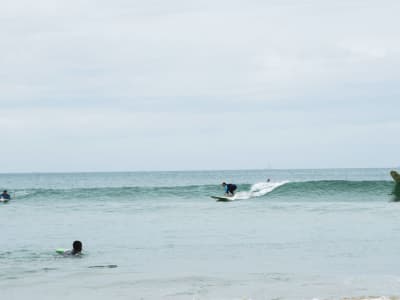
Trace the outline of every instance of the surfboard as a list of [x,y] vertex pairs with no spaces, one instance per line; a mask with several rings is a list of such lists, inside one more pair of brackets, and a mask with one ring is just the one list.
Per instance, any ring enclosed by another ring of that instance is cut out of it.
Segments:
[[211,196],[211,198],[216,199],[218,201],[226,202],[233,201],[233,198],[231,197],[225,197],[215,196]]
[[9,202],[9,199],[0,198],[0,202],[6,203]]
[[83,254],[81,252],[73,254],[71,249],[57,248],[55,251],[55,252],[64,256],[79,256]]
[[396,171],[392,170],[390,173],[391,176],[396,183],[400,183],[400,174]]

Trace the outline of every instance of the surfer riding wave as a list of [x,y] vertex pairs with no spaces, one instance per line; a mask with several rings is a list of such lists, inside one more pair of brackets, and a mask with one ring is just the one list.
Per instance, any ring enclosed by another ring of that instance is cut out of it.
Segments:
[[228,184],[224,182],[222,184],[223,188],[224,186],[225,191],[225,195],[228,196],[234,196],[235,192],[237,188],[238,187],[234,184],[228,183]]
[[[222,184],[225,189],[225,197],[215,196],[211,196],[211,197],[220,201],[243,200],[263,196],[271,192],[277,188],[289,182],[289,181],[274,182],[268,179],[267,181],[256,183],[252,185],[248,191],[244,191],[236,192],[237,186],[233,184],[228,184],[224,182]],[[234,190],[230,192],[229,188],[233,188],[233,187],[228,185],[234,185]]]

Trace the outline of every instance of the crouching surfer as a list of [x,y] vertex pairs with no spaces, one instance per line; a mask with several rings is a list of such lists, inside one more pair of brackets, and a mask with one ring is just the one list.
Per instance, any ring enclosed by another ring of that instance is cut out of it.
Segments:
[[225,191],[225,195],[230,196],[234,196],[235,192],[237,188],[238,187],[234,184],[228,183],[228,184],[224,182],[222,184],[223,188],[224,186]]

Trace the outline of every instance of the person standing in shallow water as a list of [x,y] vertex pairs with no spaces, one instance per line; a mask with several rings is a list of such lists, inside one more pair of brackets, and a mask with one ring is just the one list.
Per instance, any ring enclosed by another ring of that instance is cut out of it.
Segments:
[[223,188],[224,186],[225,191],[225,195],[230,196],[234,196],[235,190],[236,192],[237,186],[234,184],[228,183],[228,184],[224,182],[222,184]]

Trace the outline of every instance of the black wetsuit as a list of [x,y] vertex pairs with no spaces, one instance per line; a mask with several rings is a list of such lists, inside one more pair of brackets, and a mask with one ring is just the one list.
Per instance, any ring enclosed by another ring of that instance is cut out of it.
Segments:
[[225,192],[228,194],[232,194],[233,196],[235,189],[236,191],[237,187],[235,184],[226,184],[225,188]]
[[1,198],[5,200],[10,200],[10,195],[7,193],[3,193],[1,194],[0,195],[0,200]]

